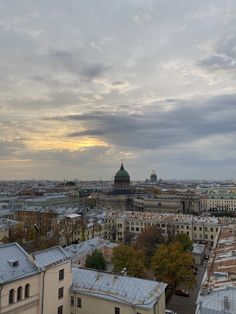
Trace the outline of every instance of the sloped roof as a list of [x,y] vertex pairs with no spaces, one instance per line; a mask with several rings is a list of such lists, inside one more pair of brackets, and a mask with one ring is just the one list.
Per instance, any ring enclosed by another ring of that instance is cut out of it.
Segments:
[[45,250],[34,253],[33,255],[35,259],[36,265],[41,268],[49,267],[50,265],[60,263],[64,261],[69,259],[69,257],[67,254],[61,247],[57,246]]
[[74,293],[75,292],[83,293],[96,296],[102,298],[113,300],[117,302],[127,303],[131,305],[134,305],[147,308],[152,308],[154,303],[158,300],[164,291],[167,285],[164,283],[154,281],[119,275],[112,273],[103,272],[87,269],[72,267],[73,279],[73,283],[71,289]]
[[100,237],[95,237],[83,242],[76,244],[71,245],[65,248],[64,249],[68,255],[72,258],[72,260],[76,257],[85,255],[90,254],[96,249],[100,249],[106,246],[107,247],[113,247],[111,248],[118,246],[118,244],[117,243],[113,243],[106,239],[104,239]]
[[[35,274],[39,272],[38,268],[29,260],[29,256],[25,250],[17,243],[12,243],[8,244],[2,245],[0,247],[0,283],[4,283],[16,280],[17,279],[28,276],[32,274]],[[12,265],[15,264],[15,266]]]

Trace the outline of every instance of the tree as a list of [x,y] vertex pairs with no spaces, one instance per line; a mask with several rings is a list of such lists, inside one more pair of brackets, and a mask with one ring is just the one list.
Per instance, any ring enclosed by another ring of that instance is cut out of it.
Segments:
[[146,259],[146,264],[149,265],[150,263],[151,258],[154,254],[157,248],[160,244],[164,243],[164,239],[161,232],[160,228],[156,226],[151,226],[137,236],[136,247],[144,252]]
[[174,242],[178,242],[182,245],[183,249],[184,252],[191,251],[192,251],[192,244],[193,244],[188,235],[183,233],[179,234],[177,234],[174,239]]
[[145,273],[144,259],[144,255],[142,251],[138,250],[136,250],[133,248],[123,244],[113,249],[113,254],[112,261],[115,273],[116,272],[121,272],[124,270],[128,275],[136,277],[144,277]]
[[5,237],[1,240],[5,243],[18,242],[18,243],[21,244],[25,241],[25,232],[23,224],[18,224],[15,226],[10,228],[9,231],[9,236],[7,237]]
[[152,260],[152,268],[156,276],[157,280],[165,282],[170,285],[176,287],[179,283],[183,283],[187,288],[192,288],[196,281],[195,276],[193,272],[193,258],[191,253],[184,252],[181,244],[177,242],[173,243],[166,245],[161,245],[156,252]]
[[129,245],[131,245],[132,239],[134,238],[135,234],[129,231],[125,230],[124,234],[124,238],[123,240],[124,244]]
[[73,218],[67,217],[62,218],[59,223],[59,228],[62,235],[64,236],[66,244],[67,245],[79,240],[81,228],[81,218],[79,217]]
[[104,257],[101,251],[98,251],[96,248],[92,253],[91,255],[87,255],[85,262],[85,266],[89,268],[92,268],[100,270],[105,270],[106,268],[106,262]]

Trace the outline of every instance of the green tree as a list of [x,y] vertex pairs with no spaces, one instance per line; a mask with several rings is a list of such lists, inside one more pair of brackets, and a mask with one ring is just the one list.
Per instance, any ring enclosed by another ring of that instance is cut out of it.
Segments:
[[104,257],[101,251],[99,251],[95,249],[92,253],[93,254],[87,255],[85,262],[85,266],[89,268],[92,268],[100,270],[105,270],[106,268],[106,262]]
[[128,275],[136,277],[144,277],[145,273],[144,259],[144,255],[142,251],[138,250],[136,250],[133,248],[123,244],[113,249],[113,256],[112,261],[115,273],[116,272],[121,272],[124,270]]
[[182,234],[177,234],[174,239],[174,242],[178,242],[182,245],[183,249],[184,252],[191,251],[192,251],[192,247],[193,243],[192,242],[187,234],[181,233]]
[[195,276],[193,272],[193,258],[191,253],[184,252],[181,244],[177,242],[173,243],[166,245],[161,245],[156,252],[152,260],[152,268],[156,276],[157,280],[162,281],[172,286],[176,287],[180,283],[181,283],[188,288],[192,288],[196,281]]

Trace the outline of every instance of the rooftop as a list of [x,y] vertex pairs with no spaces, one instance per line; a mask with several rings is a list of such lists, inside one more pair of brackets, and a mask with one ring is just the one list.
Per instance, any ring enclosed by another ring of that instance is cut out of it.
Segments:
[[69,256],[73,258],[73,257],[77,256],[76,257],[89,254],[93,252],[92,251],[96,249],[100,249],[106,246],[107,247],[116,247],[118,244],[110,242],[109,240],[104,239],[100,237],[96,237],[83,242],[82,242],[78,244],[74,244],[69,246],[65,248],[64,249]]
[[113,300],[117,302],[122,302],[128,303],[131,305],[148,308],[152,308],[154,304],[164,291],[167,285],[164,283],[148,280],[118,275],[113,273],[101,272],[93,270],[72,267],[73,278],[72,291],[82,293],[88,293],[95,296],[102,298]]
[[136,220],[143,221],[148,220],[172,222],[192,223],[201,223],[216,224],[220,224],[224,223],[224,218],[222,217],[203,217],[191,215],[179,214],[160,213],[152,212],[145,212],[123,211],[118,211],[106,210],[101,216],[101,217],[111,219],[117,219],[117,218],[125,220]]
[[65,251],[61,248],[61,247],[58,246],[34,253],[33,256],[35,259],[36,265],[41,268],[45,268],[51,266],[51,265],[60,263],[65,261],[69,259],[69,257]]
[[29,260],[29,256],[25,250],[17,243],[13,243],[0,246],[0,283],[4,283],[13,281],[20,278],[28,276],[32,274],[35,274],[39,272],[37,267]]
[[[230,311],[226,311],[223,313],[236,313],[236,302],[233,300],[236,300],[236,256],[236,224],[230,224],[232,225],[222,226],[218,235],[215,241],[210,258],[208,262],[207,268],[203,278],[197,302],[206,308],[216,309],[220,311],[215,313],[222,313],[222,304],[225,295],[228,299],[229,304],[230,302]],[[207,310],[202,310],[198,313],[212,313],[205,311]]]

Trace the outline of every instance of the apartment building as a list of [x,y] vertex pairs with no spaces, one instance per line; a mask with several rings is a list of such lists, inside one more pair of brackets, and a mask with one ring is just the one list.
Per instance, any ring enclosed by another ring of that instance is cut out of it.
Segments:
[[106,262],[110,263],[112,258],[113,250],[116,247],[120,244],[114,243],[106,239],[104,239],[100,237],[96,237],[80,243],[78,244],[74,244],[64,248],[65,252],[70,256],[73,265],[78,265],[82,267],[86,266],[85,265],[85,262],[87,255],[92,254],[93,250],[98,250],[102,252]]
[[230,211],[228,212],[236,211],[236,193],[227,193],[223,194],[215,193],[211,193],[209,194],[204,196],[201,200],[201,211]]
[[222,226],[219,230],[213,246],[212,252],[207,265],[206,271],[204,275],[197,300],[197,305],[196,314],[218,314],[223,313],[232,314],[236,314],[236,275],[236,225],[232,224],[227,226]]
[[65,251],[60,247],[52,247],[52,248],[34,253],[33,258],[35,263],[41,271],[41,275],[40,292],[41,290],[39,309],[40,313],[45,314],[70,314],[70,307],[69,309],[70,302],[70,298],[69,289],[72,283],[71,261]]
[[86,314],[102,313],[127,314],[135,313],[142,314],[165,314],[165,292],[166,284],[160,282],[122,276],[111,273],[100,272],[71,266],[71,260],[66,252],[61,247],[54,247],[41,251],[37,252],[30,256],[16,243],[13,243],[0,246],[0,313],[7,314]]
[[70,309],[72,314],[92,314],[96,313],[109,314],[142,314],[165,314],[165,289],[167,285],[163,283],[155,281],[147,280],[103,272],[88,269],[78,268],[73,268],[73,283],[71,289],[71,305]]
[[192,241],[200,241],[213,243],[220,225],[225,224],[225,218],[207,217],[202,217],[190,215],[146,212],[127,212],[107,211],[103,217],[104,222],[102,228],[101,236],[120,242],[124,240],[126,231],[137,235],[149,227],[154,225],[160,228],[164,237],[167,237],[169,232],[176,233],[174,234],[184,233],[188,235]]
[[25,252],[21,246],[16,243],[10,243],[12,244],[0,245],[0,250],[0,313],[9,314],[39,314],[40,292],[41,272],[34,263],[30,261],[29,255]]
[[33,256],[28,255],[18,243],[10,243],[12,244],[0,245],[0,313],[9,314],[70,314],[70,298],[69,289],[72,283],[71,262],[69,258],[62,248],[56,247],[35,253]]

